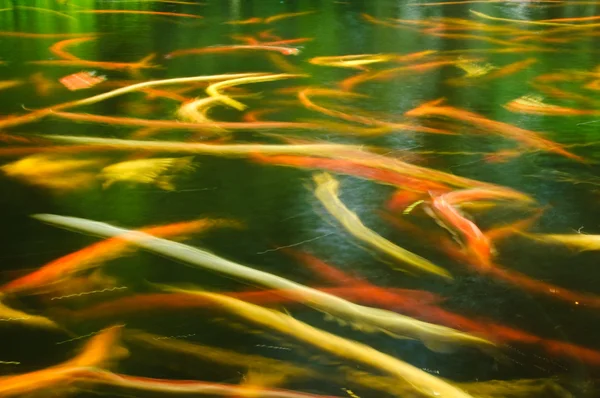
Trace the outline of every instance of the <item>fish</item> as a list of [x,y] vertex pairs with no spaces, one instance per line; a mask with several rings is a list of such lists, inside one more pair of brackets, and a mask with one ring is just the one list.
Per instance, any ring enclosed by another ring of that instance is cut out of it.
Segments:
[[193,14],[180,13],[164,12],[154,11],[134,10],[112,9],[95,9],[93,10],[78,10],[73,12],[80,14],[125,14],[148,15],[164,16],[173,17],[179,17],[188,18],[201,19],[204,17],[199,15]]
[[[339,159],[346,159],[358,164],[378,168],[421,179],[444,183],[456,187],[488,187],[499,188],[496,185],[463,177],[433,169],[422,167],[402,161],[398,158],[380,155],[369,151],[363,146],[347,144],[324,143],[311,141],[291,144],[221,144],[183,143],[175,141],[151,141],[123,139],[113,139],[94,137],[58,135],[40,135],[41,138],[52,141],[74,144],[80,144],[79,149],[86,145],[110,150],[129,151],[135,150],[193,154],[200,154],[230,157],[249,157],[256,154],[267,155],[305,155]],[[245,124],[252,125],[257,123]]]
[[[33,290],[42,290],[47,286],[63,281],[74,273],[91,269],[127,253],[131,246],[127,241],[117,237],[101,241],[47,263],[35,271],[0,286],[0,292],[7,294],[22,293]],[[233,220],[225,219],[212,219],[208,218],[147,227],[140,230],[146,233],[163,237],[177,237],[182,238],[189,234],[203,232],[215,227],[225,227],[242,228],[241,224]]]
[[[157,312],[206,308],[210,307],[210,303],[193,294],[183,293],[151,293],[147,294],[139,294],[117,298],[77,310],[55,310],[53,314],[58,319],[66,321],[70,319],[91,320],[121,317],[150,317]],[[348,300],[366,305],[384,306],[405,305],[425,304],[429,301],[440,299],[427,292],[394,288],[380,288],[369,284],[355,285],[346,287],[315,287],[316,290]],[[284,304],[288,306],[296,304],[293,291],[280,289],[233,292],[221,292],[221,294],[260,305]],[[386,300],[386,296],[397,296],[396,301],[391,303]]]
[[[3,303],[4,294],[0,294],[0,326],[14,324],[48,330],[61,330],[61,327],[54,321],[47,317],[39,315],[34,315],[18,310],[12,308]],[[1,376],[0,378],[0,384],[1,382]]]
[[430,374],[401,360],[388,355],[360,342],[349,340],[309,325],[283,313],[268,309],[218,294],[203,292],[194,293],[212,301],[221,309],[244,319],[294,338],[338,357],[354,361],[377,369],[396,378],[403,386],[406,382],[417,392],[428,397],[461,398],[473,398],[469,394],[445,381]]
[[25,181],[31,184],[40,186],[58,192],[69,192],[75,190],[88,188],[92,185],[95,178],[95,169],[97,169],[107,162],[103,159],[79,159],[49,154],[42,153],[40,154],[34,154],[0,167],[0,168],[7,176]]
[[211,84],[206,88],[206,93],[212,97],[217,98],[223,103],[241,111],[245,110],[247,106],[222,93],[221,90],[232,87],[244,84],[253,83],[273,81],[290,78],[307,77],[307,75],[302,75],[288,74],[282,73],[284,74],[264,74],[253,76],[243,77],[235,79],[227,80]]
[[518,231],[521,235],[538,242],[550,244],[557,244],[562,245],[580,252],[589,251],[595,251],[600,250],[600,235],[594,234],[579,233],[573,234],[554,234],[534,233],[530,233]]
[[[193,122],[185,122],[173,120],[144,119],[140,118],[96,115],[80,113],[75,113],[55,111],[52,115],[59,118],[76,121],[107,124],[144,127],[160,129],[193,130],[200,136],[208,136],[221,135],[228,130],[271,129],[292,129],[315,130],[320,128],[319,124],[306,122],[278,122],[274,121],[238,122],[205,121],[201,123]],[[201,108],[215,106],[218,102],[222,102],[223,98],[217,97],[211,97],[201,104]],[[186,113],[184,117],[190,117],[190,113]],[[198,112],[202,118],[201,112]]]
[[356,69],[365,71],[368,70],[367,66],[376,63],[387,62],[398,57],[397,55],[391,54],[354,54],[356,55],[332,56],[313,57],[308,61],[312,64],[344,68]]
[[121,330],[121,326],[114,326],[105,329],[95,335],[88,340],[78,355],[62,363],[43,369],[22,374],[6,376],[0,376],[0,397],[22,397],[26,394],[35,393],[41,390],[51,388],[55,394],[59,389],[67,386],[73,381],[78,370],[84,368],[109,366],[111,361],[122,358],[128,354],[125,349],[118,347],[117,342]]
[[275,15],[265,18],[264,23],[268,24],[279,21],[285,19],[313,14],[317,11],[304,11],[300,12],[284,13]]
[[188,156],[189,157],[169,158],[158,158],[138,159],[121,162],[104,167],[99,173],[98,178],[104,181],[102,185],[105,189],[118,182],[124,182],[130,184],[152,184],[163,190],[172,191],[176,189],[172,182],[178,172],[194,170],[192,163],[194,157]]
[[540,136],[538,133],[524,129],[505,123],[492,120],[473,112],[454,107],[441,105],[445,99],[440,99],[425,103],[416,108],[405,112],[405,116],[413,117],[434,116],[441,116],[462,121],[474,125],[478,127],[515,140],[533,148],[553,153],[584,163],[585,159],[564,149],[561,145]]
[[81,368],[74,371],[74,377],[77,381],[87,383],[85,384],[116,386],[127,390],[138,391],[146,391],[164,393],[179,393],[201,395],[236,397],[310,398],[336,398],[331,396],[311,394],[289,390],[265,388],[255,385],[236,385],[221,383],[216,383],[191,380],[175,380],[161,379],[120,374],[96,368]]
[[313,175],[313,179],[316,184],[315,195],[330,214],[341,223],[345,230],[358,239],[382,252],[400,262],[408,265],[416,269],[426,272],[451,280],[452,276],[448,271],[434,264],[428,260],[396,245],[378,234],[364,225],[355,213],[350,210],[343,204],[339,198],[339,182],[329,175],[325,173]]
[[359,115],[346,113],[341,111],[323,107],[311,100],[310,96],[320,96],[324,95],[329,96],[357,98],[364,98],[364,95],[344,91],[340,91],[328,89],[306,88],[298,92],[298,97],[300,101],[307,109],[314,110],[329,116],[338,118],[367,125],[386,127],[392,130],[409,130],[419,132],[449,135],[454,135],[454,133],[449,131],[422,126],[408,124],[389,122]]
[[72,38],[60,41],[56,43],[49,47],[49,50],[55,55],[65,60],[80,60],[82,59],[72,54],[65,51],[64,48],[68,46],[75,45],[83,43],[88,42],[97,38],[96,36],[90,36],[86,37],[80,37]]
[[116,70],[123,70],[136,71],[144,69],[155,69],[160,67],[150,62],[155,58],[156,54],[151,54],[136,62],[119,62],[97,61],[78,59],[51,60],[29,61],[26,63],[36,65],[60,66],[69,67],[80,67],[93,69]]
[[405,188],[415,192],[420,192],[425,193],[431,190],[443,192],[451,189],[445,184],[412,177],[388,170],[383,170],[376,167],[347,159],[331,159],[318,157],[298,156],[287,156],[283,155],[275,156],[265,156],[256,154],[250,158],[255,161],[264,164],[272,164],[291,167],[326,170],[379,182],[388,185]]
[[595,116],[600,115],[600,110],[584,109],[579,109],[547,104],[542,102],[541,96],[529,95],[525,95],[509,102],[502,107],[512,112],[516,112],[529,114],[549,116],[572,116],[593,115]]
[[442,195],[433,197],[432,204],[432,208],[439,219],[441,219],[454,236],[457,230],[461,237],[457,239],[460,244],[463,238],[466,242],[466,247],[468,251],[469,258],[472,258],[475,264],[484,268],[491,268],[491,257],[494,252],[490,240],[479,228],[476,224],[469,220],[463,215],[446,200],[445,195]]
[[46,223],[105,237],[117,236],[145,249],[180,261],[196,268],[208,269],[255,285],[259,285],[275,289],[280,289],[292,299],[305,303],[318,310],[350,321],[364,324],[399,335],[420,339],[429,348],[435,350],[447,350],[448,344],[454,344],[470,346],[486,351],[496,347],[492,342],[448,328],[426,323],[389,311],[358,305],[343,299],[275,275],[245,266],[225,259],[198,248],[159,238],[137,231],[132,231],[120,228],[104,223],[77,218],[47,214],[39,214],[31,216]]
[[442,222],[445,227],[450,229],[453,236],[457,231],[461,237],[457,238],[459,242],[466,241],[467,254],[477,265],[488,269],[491,265],[491,257],[494,253],[490,237],[483,233],[476,224],[465,217],[456,207],[465,201],[482,200],[514,200],[526,204],[532,204],[536,202],[528,195],[513,190],[491,189],[485,189],[477,188],[466,190],[458,190],[440,195],[433,195],[431,207]]
[[193,55],[211,53],[215,53],[235,51],[267,51],[276,52],[285,55],[296,55],[300,54],[300,49],[295,47],[291,47],[260,44],[245,45],[214,46],[199,48],[184,49],[173,51],[164,56],[169,59],[187,55]]
[[409,306],[416,304],[423,306],[440,303],[445,299],[434,293],[422,290],[391,288],[385,288],[374,285],[362,277],[344,272],[309,253],[291,248],[284,248],[282,251],[298,261],[323,278],[336,286],[356,287],[358,292],[363,291],[372,296],[373,302],[378,301],[381,307],[390,308],[397,305],[400,307]]
[[[487,319],[471,319],[459,314],[454,313],[434,305],[402,306],[402,312],[426,321],[434,322],[444,325],[480,335],[500,344],[504,342],[513,342],[538,346],[548,353],[557,357],[570,358],[596,366],[600,364],[600,351],[562,341],[542,338],[526,331],[506,326]],[[486,274],[532,292],[544,295],[572,303],[576,302],[596,308],[600,305],[600,297],[573,292],[554,285],[539,281],[517,272],[505,269],[496,264],[487,270]],[[456,251],[455,245],[448,238],[440,236],[433,236],[400,218],[383,213],[383,218],[404,232],[416,237],[423,241],[429,241],[434,247],[464,263],[470,264],[470,259],[461,252]]]

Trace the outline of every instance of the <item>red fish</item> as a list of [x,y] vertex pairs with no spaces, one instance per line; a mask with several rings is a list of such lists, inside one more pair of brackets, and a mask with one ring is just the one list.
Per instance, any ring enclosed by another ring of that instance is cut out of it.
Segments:
[[478,228],[476,224],[469,220],[450,204],[445,195],[441,195],[433,198],[432,203],[432,207],[437,215],[446,226],[450,229],[453,234],[459,232],[461,237],[466,241],[466,247],[470,256],[472,256],[474,262],[479,266],[488,269],[491,265],[491,261],[492,247],[489,238]]
[[252,158],[260,162],[301,168],[318,169],[333,171],[400,187],[404,189],[409,189],[418,192],[427,192],[431,190],[439,192],[445,192],[449,190],[447,186],[441,183],[416,178],[399,174],[389,170],[380,169],[347,159],[335,159],[301,156],[267,156],[256,154]]

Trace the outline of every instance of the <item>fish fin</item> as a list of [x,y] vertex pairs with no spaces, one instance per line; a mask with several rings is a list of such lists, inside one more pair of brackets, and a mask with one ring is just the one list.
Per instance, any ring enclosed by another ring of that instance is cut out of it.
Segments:
[[156,183],[157,186],[161,189],[168,191],[174,191],[175,189],[175,187],[171,181],[167,180],[157,180]]
[[438,353],[449,354],[455,352],[456,348],[450,344],[434,340],[423,340],[423,344],[429,349],[434,352]]

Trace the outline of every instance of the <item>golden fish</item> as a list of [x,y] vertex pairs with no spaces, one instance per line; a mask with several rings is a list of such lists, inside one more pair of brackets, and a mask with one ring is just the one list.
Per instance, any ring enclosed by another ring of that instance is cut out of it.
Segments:
[[455,65],[459,68],[466,72],[466,77],[470,77],[469,78],[481,76],[486,74],[492,70],[498,68],[491,64],[487,63],[481,64],[473,62],[466,60],[462,57],[459,57],[459,61]]
[[216,293],[196,292],[195,293],[214,303],[224,310],[252,322],[275,330],[285,335],[293,337],[299,340],[342,358],[352,360],[380,370],[400,381],[400,385],[408,384],[419,393],[428,397],[461,398],[473,398],[470,394],[406,362],[388,355],[362,343],[350,340],[311,326],[288,315]]
[[182,171],[187,171],[194,168],[191,164],[193,157],[183,157],[179,158],[161,158],[139,159],[117,163],[103,168],[99,176],[103,181],[103,188],[107,188],[114,183],[119,181],[137,184],[153,184],[162,189],[167,190],[174,190],[175,188],[171,180],[175,177],[175,173]]
[[[355,304],[334,295],[297,283],[285,278],[236,263],[198,248],[159,238],[137,231],[132,231],[107,224],[74,217],[68,217],[49,214],[39,214],[31,216],[46,223],[100,236],[116,236],[147,250],[179,261],[194,267],[211,270],[255,285],[260,285],[281,290],[282,294],[296,301],[305,303],[318,310],[353,322],[370,325],[375,329],[389,333],[419,339],[431,350],[446,350],[448,344],[467,345],[487,351],[494,349],[494,344],[482,338],[450,328],[421,321],[390,311]],[[173,289],[167,286],[168,291]]]
[[0,169],[8,176],[27,181],[32,184],[37,185],[56,190],[69,190],[80,189],[93,182],[94,178],[94,173],[88,169],[99,166],[106,161],[99,159],[93,159],[87,160],[67,158],[44,154],[36,154],[24,158],[9,164],[2,166]]
[[399,56],[391,54],[358,54],[356,55],[334,56],[313,57],[309,62],[316,65],[324,65],[334,67],[347,68],[363,70],[367,70],[366,65],[383,62],[387,62]]
[[334,216],[350,234],[373,247],[404,263],[408,264],[416,268],[438,275],[448,279],[453,279],[448,271],[432,263],[424,258],[398,246],[384,238],[364,225],[355,213],[348,209],[340,200],[338,196],[339,182],[326,173],[318,174],[313,177],[317,185],[315,194],[330,214]]

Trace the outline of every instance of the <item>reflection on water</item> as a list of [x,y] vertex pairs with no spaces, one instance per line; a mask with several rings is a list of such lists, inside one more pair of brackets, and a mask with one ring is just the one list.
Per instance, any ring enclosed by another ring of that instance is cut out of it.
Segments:
[[136,1],[40,0],[27,3],[0,1],[0,50],[2,233],[0,327],[4,343],[0,349],[0,397],[58,394],[78,396],[162,396],[177,395],[312,397],[596,397],[594,385],[600,365],[597,253],[599,246],[597,133],[600,122],[600,70],[596,43],[600,18],[596,1],[208,1],[142,0]]

